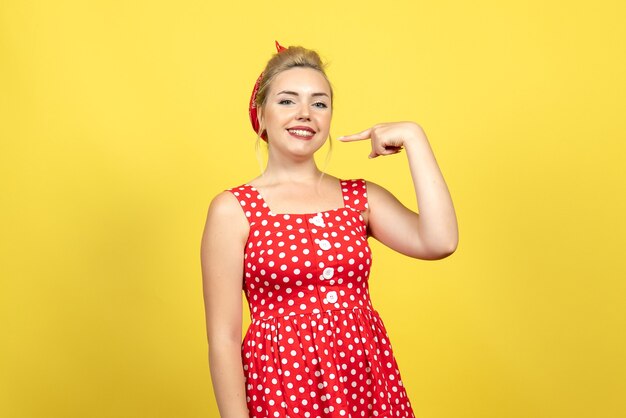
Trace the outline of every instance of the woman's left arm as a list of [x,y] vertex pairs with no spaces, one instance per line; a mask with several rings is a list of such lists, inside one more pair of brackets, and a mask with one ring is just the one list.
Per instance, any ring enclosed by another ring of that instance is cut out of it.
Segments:
[[427,138],[421,126],[413,122],[381,123],[357,134],[337,138],[345,142],[371,138],[372,151],[369,158],[398,153],[404,147],[407,155],[419,210],[419,214],[405,207],[394,195],[384,188],[372,182],[367,181],[369,206],[368,226],[373,237],[387,246],[403,254],[419,259],[432,260],[445,258],[456,250],[458,243],[458,225],[451,197]]

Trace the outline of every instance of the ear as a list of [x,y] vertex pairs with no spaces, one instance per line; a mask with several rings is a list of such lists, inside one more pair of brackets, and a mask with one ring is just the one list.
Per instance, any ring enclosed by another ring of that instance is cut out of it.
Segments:
[[261,135],[265,130],[264,122],[263,109],[264,108],[261,107],[257,108],[257,120],[259,124],[259,135]]

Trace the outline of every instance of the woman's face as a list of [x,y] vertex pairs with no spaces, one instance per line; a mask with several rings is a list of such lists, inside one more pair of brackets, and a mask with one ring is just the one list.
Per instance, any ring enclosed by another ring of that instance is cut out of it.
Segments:
[[322,73],[312,68],[300,67],[295,67],[278,74],[272,82],[262,112],[262,116],[271,148],[301,155],[308,155],[318,150],[328,138],[332,114],[330,86]]

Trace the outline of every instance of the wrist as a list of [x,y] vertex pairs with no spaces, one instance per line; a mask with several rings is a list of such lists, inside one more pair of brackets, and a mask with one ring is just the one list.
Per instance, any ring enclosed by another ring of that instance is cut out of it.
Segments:
[[415,123],[411,122],[408,128],[409,133],[404,141],[405,148],[421,147],[426,144],[427,146],[428,142],[426,135],[421,126]]

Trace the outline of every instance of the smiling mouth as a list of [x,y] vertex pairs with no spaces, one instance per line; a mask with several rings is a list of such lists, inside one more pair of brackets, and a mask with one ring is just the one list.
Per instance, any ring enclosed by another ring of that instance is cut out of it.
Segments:
[[311,137],[316,133],[311,131],[302,129],[287,129],[287,131],[291,134],[295,136],[306,138],[309,138]]

